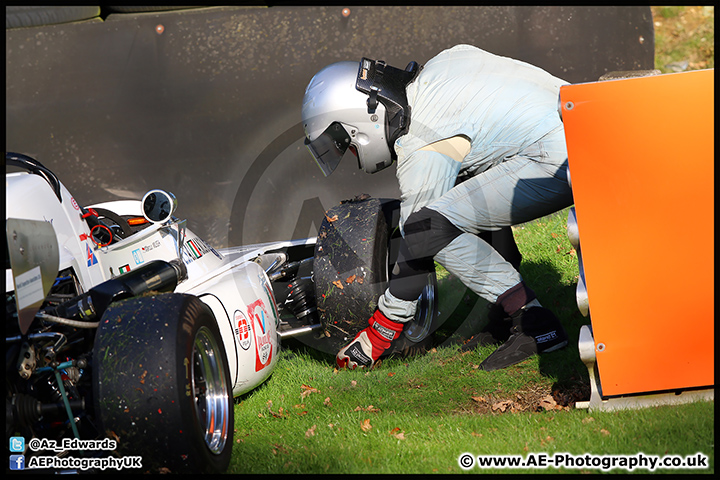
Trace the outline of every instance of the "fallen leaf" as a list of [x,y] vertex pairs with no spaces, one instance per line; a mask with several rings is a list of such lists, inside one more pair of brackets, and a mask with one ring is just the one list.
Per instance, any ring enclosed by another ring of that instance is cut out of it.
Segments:
[[361,277],[357,279],[357,283],[362,285],[364,283],[364,279],[365,278]]
[[338,220],[338,216],[336,215],[332,216],[334,217],[329,217],[326,215],[325,215],[327,220],[332,223],[333,222]]
[[380,409],[375,408],[373,405],[369,405],[369,406],[365,408],[358,406],[353,410],[356,411],[360,411],[375,412],[380,412]]
[[484,403],[487,401],[484,397],[480,396],[473,396],[470,398],[476,402],[480,403]]
[[357,381],[355,380],[353,380],[350,382],[351,386],[352,387],[358,386],[357,385]]
[[587,417],[583,419],[582,418],[582,423],[585,424],[592,422],[595,420],[593,417]]
[[372,426],[370,425],[370,421],[369,419],[365,419],[362,423],[361,425],[361,429],[365,432],[367,432],[372,429]]
[[610,435],[610,432],[608,430],[604,429],[600,429],[600,433],[606,436]]
[[545,410],[551,410],[556,408],[557,404],[552,395],[547,395],[543,397],[542,397],[539,402],[540,406]]
[[281,406],[276,413],[272,409],[272,401],[268,399],[267,406],[268,410],[272,415],[273,417],[278,418],[283,418],[285,417],[285,413],[283,408]]
[[356,277],[356,275],[352,275],[346,279],[346,283],[349,284],[353,283],[355,281]]
[[305,399],[304,398],[312,393],[320,393],[318,392],[320,391],[313,387],[303,384],[302,387],[303,390],[301,394],[301,399]]
[[341,281],[339,280],[331,282],[335,285],[335,286],[342,290],[344,287]]
[[405,440],[405,437],[404,432],[400,431],[400,429],[396,427],[390,433],[390,435],[400,440]]
[[492,405],[492,409],[493,411],[500,410],[501,412],[505,412],[505,410],[509,407],[510,407],[515,403],[511,400],[505,400],[496,403]]
[[277,443],[273,444],[273,453],[277,455],[278,451],[283,454],[287,454],[290,453],[288,449],[284,445]]
[[314,425],[309,429],[305,432],[306,439],[307,438],[308,438],[315,435],[316,425]]

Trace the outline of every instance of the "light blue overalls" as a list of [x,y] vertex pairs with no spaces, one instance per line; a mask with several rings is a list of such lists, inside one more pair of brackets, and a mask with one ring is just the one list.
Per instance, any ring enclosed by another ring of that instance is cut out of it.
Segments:
[[[401,196],[401,230],[411,214],[425,207],[440,213],[462,232],[436,254],[433,258],[478,295],[494,304],[502,294],[523,281],[518,271],[476,234],[526,222],[549,214],[571,205],[573,201],[567,175],[567,155],[563,126],[558,113],[559,87],[567,83],[530,64],[489,53],[472,46],[460,45],[442,52],[430,60],[406,90],[411,112],[410,131],[396,141],[397,175]],[[396,298],[388,289],[379,301],[380,310],[391,320],[405,322],[414,314],[417,302]],[[423,148],[438,141],[460,135],[470,140],[469,151],[461,163],[441,153]],[[456,186],[456,181],[461,172],[472,177]]]

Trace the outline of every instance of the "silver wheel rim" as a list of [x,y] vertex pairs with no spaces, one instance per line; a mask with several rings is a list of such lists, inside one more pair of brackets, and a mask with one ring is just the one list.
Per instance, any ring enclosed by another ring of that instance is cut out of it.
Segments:
[[228,406],[229,386],[226,381],[224,360],[221,356],[216,342],[213,335],[207,327],[201,327],[196,334],[193,346],[193,356],[191,378],[195,409],[206,446],[213,454],[220,454],[223,450],[229,434],[229,417],[231,413]]
[[435,291],[432,279],[432,274],[428,274],[427,282],[419,299],[416,313],[414,318],[409,323],[404,332],[405,336],[410,340],[417,343],[426,338],[430,331],[433,319],[433,313],[435,309]]

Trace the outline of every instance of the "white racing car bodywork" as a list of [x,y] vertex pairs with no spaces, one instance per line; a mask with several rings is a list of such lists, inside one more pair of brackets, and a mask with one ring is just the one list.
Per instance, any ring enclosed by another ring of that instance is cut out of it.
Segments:
[[[178,203],[171,193],[153,189],[141,200],[124,200],[81,206],[53,173],[34,159],[21,154],[6,153],[6,167],[18,167],[22,172],[6,172],[6,438],[47,438],[59,443],[64,439],[119,439],[114,452],[89,452],[89,456],[142,456],[144,472],[221,473],[227,469],[233,449],[234,397],[253,390],[269,377],[277,364],[281,338],[311,334],[320,329],[311,277],[316,238],[262,244],[216,250],[172,215]],[[46,456],[65,456],[74,452],[49,450],[23,452],[29,460]]]
[[[268,277],[261,264],[272,264],[275,254],[264,260],[263,252],[299,242],[282,242],[217,251],[184,226],[184,222],[173,220],[163,224],[152,224],[128,237],[106,246],[98,246],[92,239],[89,225],[81,218],[81,208],[65,187],[60,184],[61,203],[44,178],[24,172],[6,174],[6,217],[46,221],[51,223],[55,229],[60,249],[60,271],[71,267],[77,274],[81,290],[86,291],[91,287],[154,260],[173,260],[180,256],[187,269],[187,278],[178,285],[175,292],[195,295],[211,308],[220,329],[229,364],[233,395],[237,396],[254,388],[268,377],[276,364],[279,345],[277,329],[279,322],[278,310]],[[121,215],[143,216],[141,201],[118,201],[94,205],[89,208],[105,208]],[[7,269],[6,281],[9,291],[13,288],[12,273]],[[18,197],[33,200],[17,202]]]
[[[142,200],[123,200],[81,206],[52,171],[26,155],[6,152],[6,166],[24,170],[6,173],[6,385],[6,435],[60,439],[122,438],[114,455],[145,455],[149,471],[221,473],[228,467],[232,450],[233,398],[250,391],[267,379],[275,368],[282,339],[296,337],[305,345],[330,355],[367,325],[380,293],[386,288],[392,247],[390,218],[398,203],[361,196],[338,205],[324,218],[318,237],[216,250],[172,215],[178,202],[170,193],[152,189]],[[434,299],[434,276],[430,276],[415,319],[390,354],[402,351],[425,337],[413,338],[407,332],[424,331],[426,336],[438,313]],[[34,456],[67,454],[67,452],[25,452]]]

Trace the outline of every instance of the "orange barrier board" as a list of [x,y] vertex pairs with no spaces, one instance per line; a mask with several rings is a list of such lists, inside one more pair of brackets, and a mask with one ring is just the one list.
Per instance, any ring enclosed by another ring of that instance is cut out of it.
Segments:
[[599,375],[604,396],[620,395],[714,385],[714,70],[698,71],[562,86],[560,104],[566,135],[571,177]]

